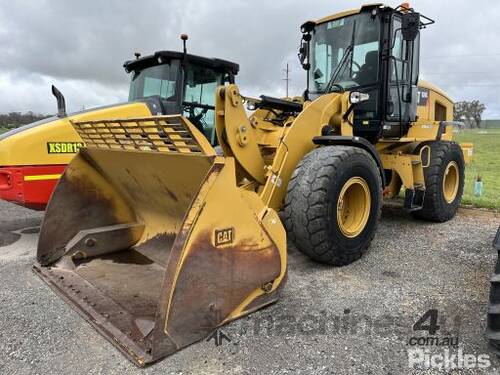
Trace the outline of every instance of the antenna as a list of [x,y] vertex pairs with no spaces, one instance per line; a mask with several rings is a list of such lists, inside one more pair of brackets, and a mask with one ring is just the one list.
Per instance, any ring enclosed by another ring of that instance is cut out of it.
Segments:
[[188,35],[186,34],[182,34],[181,33],[180,38],[183,42],[183,53],[186,54],[187,54],[187,50],[186,43],[188,39]]
[[286,83],[286,97],[289,97],[289,83],[291,80],[291,78],[289,78],[290,69],[289,68],[289,64],[287,61],[286,68],[287,69],[283,69],[286,75],[283,79]]

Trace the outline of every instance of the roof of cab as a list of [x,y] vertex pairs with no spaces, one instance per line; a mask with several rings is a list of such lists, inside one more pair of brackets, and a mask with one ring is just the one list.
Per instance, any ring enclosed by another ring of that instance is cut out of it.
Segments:
[[324,17],[315,21],[312,21],[316,24],[319,24],[331,21],[337,19],[356,14],[360,13],[363,10],[374,8],[384,7],[386,6],[382,3],[369,3],[371,4],[367,4],[363,5],[359,8],[345,11]]
[[[123,66],[128,73],[135,70],[140,70],[150,66],[158,65],[169,60],[182,60],[184,57],[184,53],[176,51],[158,51],[151,55],[145,56],[134,60],[126,61]],[[216,70],[218,69],[228,71],[235,75],[239,72],[239,65],[229,61],[216,58],[209,58],[201,56],[189,54],[186,54],[187,60],[191,62],[210,67]]]

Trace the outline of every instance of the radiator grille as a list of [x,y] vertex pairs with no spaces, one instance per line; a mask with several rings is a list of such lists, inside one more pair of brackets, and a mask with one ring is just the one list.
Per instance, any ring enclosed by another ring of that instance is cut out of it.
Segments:
[[202,148],[181,116],[155,116],[143,118],[121,119],[86,121],[70,121],[88,148],[96,148],[166,152],[191,153],[203,153]]

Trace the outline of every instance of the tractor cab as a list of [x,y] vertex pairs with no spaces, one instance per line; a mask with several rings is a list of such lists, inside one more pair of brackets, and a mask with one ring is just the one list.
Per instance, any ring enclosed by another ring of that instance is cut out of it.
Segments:
[[303,34],[299,56],[303,66],[308,72],[306,98],[314,99],[321,95],[333,92],[357,92],[368,95],[356,96],[363,101],[354,106],[354,133],[365,138],[374,143],[381,138],[398,138],[403,136],[417,117],[419,64],[419,30],[435,22],[405,5],[400,6],[395,9],[378,4],[365,6],[360,9],[346,12],[303,24],[301,30]]
[[215,131],[215,111],[214,95],[217,86],[227,83],[234,83],[234,78],[239,70],[238,64],[219,59],[202,57],[181,52],[167,51],[160,51],[149,56],[141,57],[137,55],[137,59],[125,62],[124,67],[128,73],[132,73],[129,94],[129,101],[145,101],[153,114],[162,114],[167,115],[180,113],[191,121],[206,137],[214,146],[218,143]]

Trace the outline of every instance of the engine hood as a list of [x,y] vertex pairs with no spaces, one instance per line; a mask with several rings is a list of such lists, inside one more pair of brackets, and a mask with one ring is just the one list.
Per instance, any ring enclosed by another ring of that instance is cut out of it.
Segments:
[[152,114],[146,102],[131,102],[96,108],[74,113],[62,118],[52,117],[23,126],[0,135],[0,167],[11,166],[61,165],[67,164],[84,144],[69,121],[73,120],[78,121],[149,116]]

